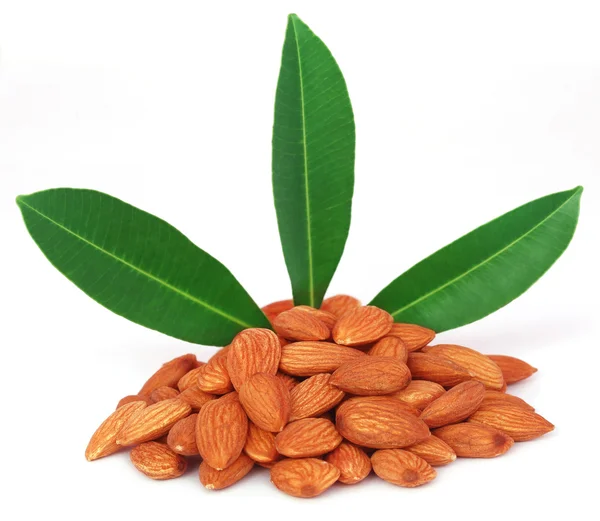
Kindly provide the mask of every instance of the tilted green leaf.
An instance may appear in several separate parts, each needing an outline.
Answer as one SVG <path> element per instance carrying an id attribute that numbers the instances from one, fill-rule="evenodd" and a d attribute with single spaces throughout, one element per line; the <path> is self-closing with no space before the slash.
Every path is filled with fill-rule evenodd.
<path id="1" fill-rule="evenodd" d="M 441 332 L 473 322 L 499 309 L 523 293 L 549 269 L 567 247 L 574 233 L 577 224 L 582 186 L 571 190 L 553 194 L 534 200 L 503 215 L 460 238 L 417 264 L 396 279 L 376 296 L 371 303 L 390 312 L 396 321 L 419 324 Z"/>
<path id="2" fill-rule="evenodd" d="M 221 263 L 199 248 L 172 226 L 158 218 L 106 194 L 90 190 L 62 188 L 44 191 L 16 198 L 31 236 L 51 263 L 89 296 L 112 311 L 141 325 L 187 341 L 211 345 L 225 345 L 242 329 L 250 327 L 269 327 L 266 318 L 241 285 Z"/>
<path id="3" fill-rule="evenodd" d="M 342 73 L 327 47 L 296 15 L 290 15 L 282 55 L 281 68 L 277 88 L 273 137 L 273 188 L 280 235 L 287 268 L 290 276 L 295 303 L 319 307 L 326 290 L 341 258 L 349 230 L 354 180 L 355 129 L 352 108 Z"/>

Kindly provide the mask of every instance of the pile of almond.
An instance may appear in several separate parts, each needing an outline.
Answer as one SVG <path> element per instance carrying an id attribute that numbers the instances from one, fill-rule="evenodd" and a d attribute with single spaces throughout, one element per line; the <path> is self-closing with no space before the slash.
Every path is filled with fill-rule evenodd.
<path id="1" fill-rule="evenodd" d="M 506 393 L 507 385 L 528 377 L 537 370 L 521 360 L 506 356 L 487 356 L 469 348 L 451 344 L 429 345 L 436 333 L 417 325 L 394 323 L 391 314 L 372 306 L 362 306 L 355 298 L 341 295 L 326 299 L 320 309 L 293 305 L 291 301 L 277 302 L 263 308 L 275 331 L 250 328 L 239 333 L 228 346 L 217 352 L 206 364 L 187 354 L 165 364 L 144 385 L 137 395 L 124 397 L 92 437 L 85 453 L 88 461 L 104 457 L 128 446 L 134 467 L 153 479 L 169 479 L 183 475 L 190 461 L 202 460 L 199 470 L 200 482 L 209 490 L 223 489 L 242 479 L 256 464 L 270 469 L 271 481 L 279 490 L 298 497 L 315 497 L 338 481 L 345 484 L 359 483 L 373 470 L 378 477 L 402 487 L 416 487 L 436 478 L 434 467 L 451 463 L 456 457 L 489 458 L 505 454 L 515 442 L 531 440 L 553 430 L 553 426 L 520 398 Z"/>

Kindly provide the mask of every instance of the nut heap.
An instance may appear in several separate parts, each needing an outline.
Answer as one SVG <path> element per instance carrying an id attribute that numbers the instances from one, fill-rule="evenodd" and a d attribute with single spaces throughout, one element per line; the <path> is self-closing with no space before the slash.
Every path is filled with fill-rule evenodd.
<path id="1" fill-rule="evenodd" d="M 451 463 L 456 457 L 489 458 L 505 454 L 515 442 L 531 440 L 553 430 L 553 426 L 520 398 L 506 393 L 506 386 L 528 377 L 537 370 L 521 360 L 506 356 L 487 356 L 469 348 L 451 344 L 429 345 L 436 333 L 417 325 L 394 323 L 390 314 L 374 306 L 363 306 L 353 297 L 341 295 L 326 299 L 320 309 L 293 305 L 291 301 L 277 302 L 263 308 L 276 333 L 266 329 L 246 329 L 205 364 L 188 354 L 166 363 L 144 385 L 138 394 L 122 398 L 116 409 L 94 433 L 85 453 L 88 461 L 104 457 L 124 447 L 132 447 L 130 458 L 137 469 L 153 479 L 170 479 L 184 474 L 188 457 L 201 456 L 199 479 L 208 490 L 224 489 L 242 479 L 257 464 L 270 469 L 272 483 L 282 491 L 297 497 L 315 497 L 339 481 L 345 484 L 359 483 L 373 470 L 378 477 L 402 487 L 416 487 L 436 478 L 434 467 Z"/>

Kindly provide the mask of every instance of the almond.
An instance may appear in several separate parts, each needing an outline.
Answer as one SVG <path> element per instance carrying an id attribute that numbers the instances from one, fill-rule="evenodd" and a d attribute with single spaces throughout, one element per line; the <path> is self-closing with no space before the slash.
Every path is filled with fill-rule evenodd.
<path id="1" fill-rule="evenodd" d="M 379 400 L 360 398 L 353 398 L 342 403 L 338 408 L 336 414 L 336 426 L 340 434 L 348 440 L 358 445 L 374 448 L 396 448 L 409 446 L 424 440 L 430 435 L 427 425 L 421 420 L 406 412 L 403 404 L 397 400 L 383 398 Z"/>
<path id="2" fill-rule="evenodd" d="M 394 336 L 386 336 L 377 342 L 368 352 L 369 355 L 376 356 L 392 357 L 397 358 L 406 364 L 408 357 L 408 348 L 401 338 Z"/>
<path id="3" fill-rule="evenodd" d="M 218 470 L 225 469 L 238 458 L 245 445 L 248 429 L 248 419 L 240 403 L 236 393 L 231 393 L 216 400 L 212 400 L 203 406 L 198 416 L 196 428 L 196 441 L 199 452 L 208 465 Z"/>
<path id="4" fill-rule="evenodd" d="M 412 380 L 406 388 L 390 395 L 391 396 L 401 401 L 418 409 L 422 409 L 446 392 L 442 386 L 434 382 L 423 380 Z"/>
<path id="5" fill-rule="evenodd" d="M 197 383 L 200 390 L 210 394 L 222 395 L 233 391 L 233 386 L 227 368 L 227 360 L 228 348 L 224 348 L 211 357 L 206 365 L 203 366 L 199 372 Z"/>
<path id="6" fill-rule="evenodd" d="M 331 313 L 321 309 L 317 309 L 309 306 L 304 305 L 300 305 L 295 308 L 296 309 L 302 310 L 307 312 L 322 322 L 327 326 L 329 330 L 332 330 L 336 323 L 338 318 L 337 316 Z"/>
<path id="7" fill-rule="evenodd" d="M 217 397 L 215 395 L 209 394 L 203 391 L 196 385 L 188 388 L 179 394 L 178 399 L 186 403 L 191 407 L 193 411 L 198 411 L 207 403 Z"/>
<path id="8" fill-rule="evenodd" d="M 434 435 L 450 446 L 459 457 L 478 458 L 492 458 L 503 454 L 508 451 L 513 444 L 513 439 L 504 433 L 491 427 L 474 423 L 467 422 L 453 425 L 449 425 L 435 430 Z"/>
<path id="9" fill-rule="evenodd" d="M 297 379 L 292 376 L 289 375 L 281 372 L 277 372 L 276 376 L 281 379 L 291 393 L 292 389 L 300 383 Z"/>
<path id="10" fill-rule="evenodd" d="M 407 447 L 405 450 L 419 456 L 432 466 L 441 466 L 446 465 L 456 460 L 457 455 L 449 445 L 434 435 L 417 444 Z"/>
<path id="11" fill-rule="evenodd" d="M 155 373 L 150 377 L 139 392 L 138 395 L 145 395 L 149 396 L 154 390 L 164 386 L 171 387 L 175 387 L 180 379 L 188 372 L 197 366 L 197 360 L 195 355 L 191 354 L 187 354 L 174 359 L 166 363 Z"/>
<path id="12" fill-rule="evenodd" d="M 537 371 L 536 368 L 517 358 L 503 355 L 489 355 L 488 357 L 499 366 L 507 384 L 515 383 L 529 377 Z"/>
<path id="13" fill-rule="evenodd" d="M 228 487 L 238 482 L 250 472 L 254 465 L 254 461 L 244 454 L 241 454 L 233 463 L 223 470 L 218 470 L 210 466 L 204 461 L 200 464 L 199 477 L 202 484 L 207 490 L 220 490 Z"/>
<path id="14" fill-rule="evenodd" d="M 491 391 L 487 390 L 485 393 L 484 398 L 480 406 L 480 409 L 484 407 L 499 405 L 510 405 L 522 407 L 528 410 L 532 411 L 536 410 L 532 406 L 520 398 L 516 396 L 497 391 Z"/>
<path id="15" fill-rule="evenodd" d="M 257 373 L 250 377 L 242 386 L 239 392 L 239 399 L 246 413 L 252 422 L 262 429 L 272 432 L 280 432 L 288 422 L 291 408 L 290 403 L 290 393 L 282 380 L 275 375 L 264 373 Z"/>
<path id="16" fill-rule="evenodd" d="M 294 306 L 293 300 L 289 299 L 287 300 L 282 300 L 271 303 L 261 308 L 261 309 L 270 322 L 272 323 L 275 318 L 282 312 L 287 311 L 293 308 Z"/>
<path id="17" fill-rule="evenodd" d="M 151 405 L 153 403 L 150 399 L 150 397 L 137 395 L 128 395 L 123 398 L 119 401 L 117 405 L 117 409 L 126 404 L 127 404 L 138 401 L 144 401 L 147 405 Z"/>
<path id="18" fill-rule="evenodd" d="M 178 421 L 170 430 L 167 437 L 167 445 L 176 453 L 185 456 L 193 456 L 199 454 L 196 442 L 196 437 L 195 432 L 198 414 L 191 414 L 191 415 Z"/>
<path id="19" fill-rule="evenodd" d="M 399 323 L 394 323 L 388 335 L 400 337 L 405 343 L 410 353 L 411 352 L 422 348 L 431 342 L 435 337 L 435 333 L 433 330 L 420 326 L 411 324 Z"/>
<path id="20" fill-rule="evenodd" d="M 369 457 L 364 450 L 351 443 L 346 442 L 342 442 L 339 446 L 326 456 L 325 460 L 336 467 L 340 471 L 339 482 L 346 484 L 355 484 L 361 481 L 367 477 L 371 470 L 371 462 Z"/>
<path id="21" fill-rule="evenodd" d="M 383 396 L 357 396 L 351 398 L 354 403 L 360 403 L 379 404 L 385 407 L 389 407 L 409 415 L 419 418 L 421 411 L 414 407 L 400 401 L 394 398 L 393 395 L 385 395 Z"/>
<path id="22" fill-rule="evenodd" d="M 278 315 L 273 322 L 273 326 L 278 335 L 291 340 L 301 340 L 312 341 L 325 340 L 330 337 L 331 332 L 329 327 L 325 323 L 310 312 L 300 308 L 294 308 Z"/>
<path id="23" fill-rule="evenodd" d="M 377 450 L 371 457 L 374 472 L 381 478 L 391 483 L 399 486 L 411 488 L 425 484 L 433 480 L 436 476 L 436 471 L 422 458 L 412 453 L 405 450 L 395 449 Z"/>
<path id="24" fill-rule="evenodd" d="M 172 426 L 178 421 L 191 413 L 191 407 L 187 404 L 177 399 L 168 399 L 156 403 L 140 410 L 135 414 L 131 416 L 123 426 L 117 437 L 116 444 L 123 446 L 133 445 L 149 441 L 154 440 L 167 433 Z"/>
<path id="25" fill-rule="evenodd" d="M 352 309 L 362 306 L 359 300 L 353 297 L 346 295 L 335 295 L 337 296 L 330 297 L 324 300 L 321 306 L 321 309 L 330 313 L 339 318 L 340 317 Z"/>
<path id="26" fill-rule="evenodd" d="M 421 379 L 431 381 L 439 384 L 445 387 L 452 387 L 462 382 L 471 380 L 471 376 L 467 369 L 445 358 L 438 357 L 427 353 L 410 353 L 407 364 L 412 374 L 413 379 Z"/>
<path id="27" fill-rule="evenodd" d="M 281 346 L 278 337 L 274 332 L 267 329 L 254 328 L 245 330 L 236 335 L 230 346 L 227 358 L 227 369 L 234 388 L 239 391 L 242 385 L 252 376 L 257 373 L 263 373 L 276 374 L 281 355 Z"/>
<path id="28" fill-rule="evenodd" d="M 154 403 L 165 400 L 170 399 L 176 398 L 179 394 L 177 390 L 171 387 L 164 386 L 156 389 L 152 392 L 150 396 L 150 400 Z"/>
<path id="29" fill-rule="evenodd" d="M 330 384 L 346 392 L 357 395 L 364 395 L 368 396 L 389 394 L 404 388 L 408 385 L 411 379 L 411 374 L 405 363 L 398 359 L 389 357 L 369 356 L 363 359 L 352 360 L 341 365 L 331 376 Z"/>
<path id="30" fill-rule="evenodd" d="M 182 392 L 191 387 L 197 385 L 197 380 L 199 375 L 206 363 L 200 361 L 198 367 L 197 367 L 188 372 L 178 381 L 177 386 L 180 392 Z"/>
<path id="31" fill-rule="evenodd" d="M 131 450 L 130 454 L 130 458 L 135 467 L 141 472 L 152 479 L 159 480 L 164 480 L 176 478 L 182 475 L 185 471 L 187 467 L 187 462 L 182 456 L 177 454 L 164 444 L 150 441 L 139 445 Z"/>
<path id="32" fill-rule="evenodd" d="M 259 463 L 271 463 L 276 461 L 280 458 L 275 445 L 275 435 L 271 432 L 259 428 L 250 421 L 244 452 L 253 460 Z"/>
<path id="33" fill-rule="evenodd" d="M 340 402 L 344 396 L 344 392 L 330 384 L 331 375 L 327 373 L 323 373 L 311 377 L 305 380 L 293 388 L 290 394 L 291 404 L 291 412 L 289 421 L 293 421 L 309 417 L 316 417 L 328 411 Z"/>
<path id="34" fill-rule="evenodd" d="M 349 346 L 357 346 L 372 343 L 382 338 L 388 334 L 393 324 L 393 319 L 390 314 L 383 310 L 374 306 L 363 306 L 352 309 L 342 316 L 337 322 L 332 332 L 334 341 L 338 344 Z"/>
<path id="35" fill-rule="evenodd" d="M 280 490 L 295 497 L 308 498 L 317 496 L 322 493 L 334 484 L 340 475 L 340 471 L 333 465 L 325 461 L 314 458 L 306 458 L 304 459 L 289 459 L 283 460 L 275 464 L 271 470 L 271 482 Z"/>
<path id="36" fill-rule="evenodd" d="M 422 349 L 426 353 L 448 359 L 467 369 L 474 379 L 483 383 L 487 389 L 494 390 L 500 390 L 504 384 L 504 378 L 502 372 L 498 366 L 486 356 L 472 349 L 458 345 L 448 344 L 440 344 Z"/>
<path id="37" fill-rule="evenodd" d="M 115 411 L 100 425 L 91 438 L 89 443 L 86 449 L 85 456 L 88 461 L 92 461 L 112 454 L 118 451 L 120 447 L 116 442 L 118 434 L 122 428 L 132 416 L 146 407 L 146 401 L 135 401 L 121 406 Z"/>
<path id="38" fill-rule="evenodd" d="M 312 376 L 321 373 L 329 373 L 334 371 L 347 361 L 358 358 L 366 357 L 365 353 L 358 350 L 328 342 L 294 342 L 281 348 L 281 352 L 280 369 L 284 372 L 296 376 Z"/>
<path id="39" fill-rule="evenodd" d="M 430 428 L 435 427 L 439 427 L 450 424 L 457 423 L 467 418 L 478 409 L 484 397 L 485 391 L 485 387 L 480 381 L 468 381 L 457 385 L 445 393 L 426 407 L 423 411 L 420 417 Z"/>
<path id="40" fill-rule="evenodd" d="M 276 435 L 275 440 L 276 447 L 279 453 L 285 456 L 293 458 L 304 458 L 323 455 L 335 449 L 341 442 L 342 438 L 337 432 L 334 424 L 329 420 L 322 418 L 306 418 L 294 422 L 287 425 L 283 431 Z"/>
<path id="41" fill-rule="evenodd" d="M 536 413 L 519 406 L 507 405 L 498 405 L 494 406 L 489 406 L 477 411 L 469 418 L 469 422 L 481 424 L 498 429 L 512 438 L 516 441 L 526 441 L 534 439 L 543 435 L 553 430 L 554 426 L 544 418 Z"/>

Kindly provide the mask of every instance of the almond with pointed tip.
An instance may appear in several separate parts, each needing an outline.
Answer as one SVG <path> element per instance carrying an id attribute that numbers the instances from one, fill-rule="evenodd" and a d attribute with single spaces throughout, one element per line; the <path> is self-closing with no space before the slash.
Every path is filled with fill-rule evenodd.
<path id="1" fill-rule="evenodd" d="M 390 396 L 399 400 L 418 409 L 423 409 L 446 392 L 444 388 L 439 384 L 424 380 L 412 380 L 405 389 L 392 393 Z"/>
<path id="2" fill-rule="evenodd" d="M 374 306 L 362 306 L 353 309 L 342 316 L 336 323 L 332 333 L 334 341 L 338 344 L 349 346 L 359 346 L 375 342 L 388 334 L 392 327 L 393 319 L 389 313 L 381 309 Z"/>
<path id="3" fill-rule="evenodd" d="M 203 362 L 198 362 L 198 367 L 195 368 L 189 371 L 178 381 L 177 385 L 178 391 L 182 392 L 191 387 L 197 385 L 197 380 L 199 375 L 202 370 L 202 367 L 207 364 Z"/>
<path id="4" fill-rule="evenodd" d="M 227 368 L 227 355 L 230 347 L 226 347 L 215 353 L 201 369 L 197 379 L 197 384 L 200 390 L 210 394 L 219 395 L 227 394 L 233 390 L 233 386 Z"/>
<path id="5" fill-rule="evenodd" d="M 395 392 L 406 387 L 411 380 L 411 374 L 405 363 L 398 359 L 389 357 L 368 356 L 364 359 L 355 360 L 344 363 L 331 375 L 330 384 L 348 393 L 365 396 L 383 395 Z"/>
<path id="6" fill-rule="evenodd" d="M 261 309 L 270 322 L 272 323 L 275 318 L 281 313 L 289 310 L 293 308 L 294 306 L 293 300 L 289 299 L 285 299 L 287 300 L 282 300 L 271 303 L 261 308 Z"/>
<path id="7" fill-rule="evenodd" d="M 148 379 L 141 389 L 138 394 L 148 396 L 156 389 L 160 387 L 175 387 L 180 379 L 188 372 L 196 367 L 198 363 L 195 355 L 191 354 L 187 354 L 176 358 L 166 363 Z"/>
<path id="8" fill-rule="evenodd" d="M 331 330 L 332 330 L 338 320 L 337 316 L 327 311 L 321 309 L 317 309 L 309 306 L 303 305 L 298 305 L 295 309 L 303 310 L 311 314 L 316 318 L 322 322 Z"/>
<path id="9" fill-rule="evenodd" d="M 180 394 L 177 390 L 171 387 L 164 386 L 156 389 L 151 393 L 150 398 L 153 403 L 156 403 L 164 400 L 176 398 Z"/>
<path id="10" fill-rule="evenodd" d="M 185 402 L 191 407 L 193 411 L 198 412 L 204 405 L 210 401 L 215 399 L 217 395 L 210 394 L 203 391 L 196 385 L 188 388 L 179 394 L 178 399 Z"/>
<path id="11" fill-rule="evenodd" d="M 259 428 L 251 422 L 249 422 L 249 428 L 244 451 L 250 458 L 258 463 L 264 464 L 276 462 L 280 457 L 275 445 L 275 435 L 271 432 Z"/>
<path id="12" fill-rule="evenodd" d="M 423 485 L 433 480 L 436 476 L 436 471 L 422 458 L 412 453 L 405 450 L 395 449 L 377 450 L 371 457 L 371 460 L 374 472 L 381 478 L 391 483 L 399 486 L 411 488 Z"/>
<path id="13" fill-rule="evenodd" d="M 292 376 L 279 371 L 278 371 L 276 375 L 277 377 L 281 379 L 290 392 L 301 382 Z"/>
<path id="14" fill-rule="evenodd" d="M 489 358 L 500 367 L 505 380 L 507 384 L 515 383 L 529 377 L 537 371 L 536 368 L 517 358 L 503 355 L 488 355 Z"/>
<path id="15" fill-rule="evenodd" d="M 366 357 L 367 355 L 359 350 L 343 346 L 328 342 L 294 342 L 283 347 L 281 351 L 280 370 L 288 374 L 296 376 L 311 376 L 322 373 L 330 373 L 336 370 L 345 362 L 358 358 Z"/>
<path id="16" fill-rule="evenodd" d="M 339 482 L 346 484 L 355 484 L 366 478 L 369 474 L 372 468 L 370 458 L 362 448 L 348 442 L 342 442 L 339 446 L 326 456 L 325 460 L 336 467 L 340 471 Z"/>
<path id="17" fill-rule="evenodd" d="M 126 404 L 139 401 L 144 401 L 147 405 L 151 405 L 153 403 L 150 398 L 149 396 L 131 395 L 130 395 L 123 397 L 118 403 L 116 409 L 117 409 Z"/>
<path id="18" fill-rule="evenodd" d="M 372 356 L 376 356 L 393 357 L 398 359 L 405 363 L 407 362 L 409 352 L 407 346 L 401 338 L 394 336 L 386 336 L 380 340 L 373 346 L 369 349 L 368 354 Z"/>
<path id="19" fill-rule="evenodd" d="M 471 458 L 491 458 L 499 456 L 508 451 L 514 443 L 513 439 L 503 432 L 488 426 L 470 422 L 466 422 L 442 427 L 434 431 L 434 435 L 443 441 L 453 449 L 457 456 Z"/>
<path id="20" fill-rule="evenodd" d="M 323 418 L 307 418 L 293 422 L 287 425 L 283 431 L 276 435 L 275 440 L 276 447 L 278 452 L 283 455 L 292 458 L 305 458 L 323 455 L 333 450 L 342 442 L 342 438 L 331 421 Z"/>
<path id="21" fill-rule="evenodd" d="M 480 409 L 484 407 L 499 405 L 511 405 L 521 407 L 531 411 L 536 409 L 520 398 L 516 396 L 498 391 L 494 391 L 486 390 L 483 401 L 480 406 Z"/>
<path id="22" fill-rule="evenodd" d="M 353 297 L 346 295 L 335 295 L 324 300 L 320 309 L 328 312 L 339 318 L 351 310 L 361 306 L 361 304 L 359 300 Z"/>
<path id="23" fill-rule="evenodd" d="M 290 393 L 282 380 L 274 375 L 266 373 L 257 373 L 250 377 L 241 387 L 239 394 L 239 399 L 246 413 L 252 422 L 259 427 L 270 432 L 280 432 L 288 422 L 291 408 L 290 401 Z"/>
<path id="24" fill-rule="evenodd" d="M 200 464 L 199 473 L 199 477 L 200 481 L 205 488 L 209 490 L 220 490 L 228 487 L 238 482 L 250 472 L 254 465 L 254 461 L 245 454 L 241 454 L 233 463 L 226 468 L 221 470 L 217 470 L 204 461 Z"/>
<path id="25" fill-rule="evenodd" d="M 420 417 L 430 428 L 439 427 L 450 424 L 457 423 L 467 418 L 478 409 L 484 397 L 485 391 L 485 387 L 481 382 L 473 380 L 459 384 L 448 391 L 427 406 L 423 411 Z"/>
<path id="26" fill-rule="evenodd" d="M 467 369 L 445 358 L 435 356 L 431 354 L 418 352 L 410 352 L 407 364 L 411 372 L 413 379 L 420 379 L 435 382 L 447 388 L 452 387 L 462 382 L 473 379 Z"/>
<path id="27" fill-rule="evenodd" d="M 319 318 L 315 316 L 312 312 L 297 307 L 278 315 L 273 322 L 273 326 L 277 334 L 289 340 L 306 341 L 314 341 L 325 340 L 329 338 L 331 334 L 330 328 Z"/>
<path id="28" fill-rule="evenodd" d="M 421 411 L 414 407 L 394 398 L 392 394 L 380 396 L 355 396 L 350 398 L 354 403 L 369 404 L 374 404 L 386 407 L 390 407 L 403 413 L 419 418 Z"/>
<path id="29" fill-rule="evenodd" d="M 400 323 L 394 323 L 389 333 L 390 336 L 398 336 L 404 341 L 409 351 L 410 352 L 418 350 L 429 344 L 436 336 L 433 330 L 420 326 L 412 324 Z"/>
<path id="30" fill-rule="evenodd" d="M 177 421 L 170 430 L 167 437 L 167 445 L 176 453 L 185 456 L 194 456 L 199 454 L 196 442 L 196 437 L 195 433 L 198 414 L 196 413 Z"/>
<path id="31" fill-rule="evenodd" d="M 344 392 L 330 384 L 331 375 L 327 373 L 323 373 L 311 377 L 303 381 L 293 388 L 290 394 L 291 406 L 290 422 L 309 417 L 316 417 L 326 412 L 338 404 L 343 398 L 345 394 Z"/>
<path id="32" fill-rule="evenodd" d="M 305 458 L 303 459 L 285 459 L 275 464 L 271 469 L 271 482 L 280 490 L 292 496 L 303 498 L 308 498 L 318 496 L 333 485 L 338 479 L 340 475 L 340 471 L 333 465 L 320 459 L 312 458 Z"/>
<path id="33" fill-rule="evenodd" d="M 439 438 L 432 434 L 430 437 L 423 441 L 414 445 L 405 448 L 405 450 L 419 456 L 432 466 L 441 466 L 446 465 L 456 460 L 457 455 L 449 445 Z"/>
<path id="34" fill-rule="evenodd" d="M 507 405 L 497 405 L 483 408 L 473 414 L 468 421 L 472 423 L 482 424 L 499 430 L 511 437 L 515 441 L 526 441 L 534 439 L 554 430 L 554 425 L 538 414 L 519 406 Z"/>
<path id="35" fill-rule="evenodd" d="M 174 452 L 167 446 L 161 443 L 151 441 L 143 443 L 131 450 L 130 455 L 130 459 L 136 468 L 145 475 L 156 480 L 164 480 L 176 478 L 182 475 L 185 471 L 187 467 L 187 463 L 184 457 Z"/>

